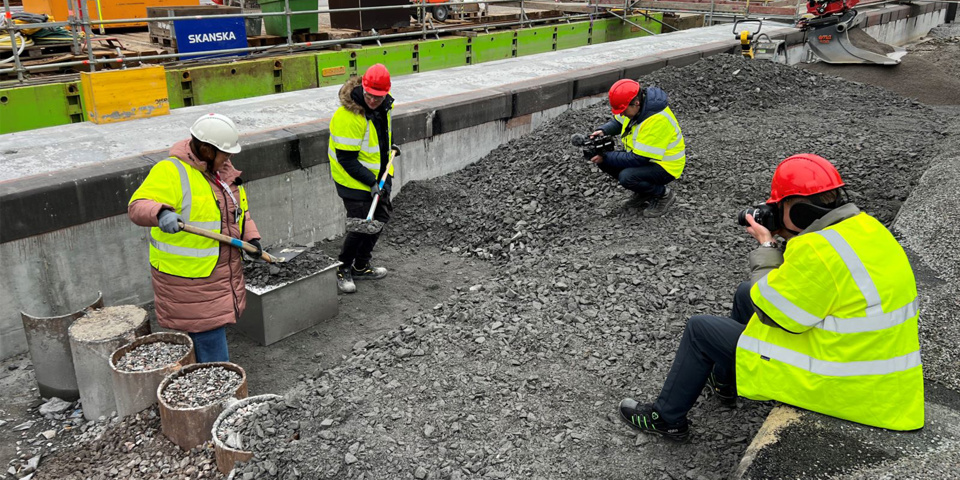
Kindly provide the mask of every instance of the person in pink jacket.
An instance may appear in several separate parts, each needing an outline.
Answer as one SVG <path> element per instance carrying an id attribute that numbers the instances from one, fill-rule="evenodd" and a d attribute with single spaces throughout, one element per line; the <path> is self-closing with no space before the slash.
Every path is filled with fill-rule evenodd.
<path id="1" fill-rule="evenodd" d="M 132 197 L 128 207 L 128 215 L 135 224 L 150 228 L 149 249 L 157 319 L 161 327 L 187 332 L 193 339 L 198 362 L 229 361 L 225 332 L 225 326 L 236 322 L 246 305 L 245 287 L 241 249 L 181 231 L 184 223 L 248 241 L 262 251 L 259 232 L 248 210 L 246 194 L 237 170 L 229 158 L 240 151 L 239 133 L 234 123 L 224 115 L 210 114 L 199 118 L 190 129 L 191 138 L 176 143 L 170 150 L 170 157 L 156 164 Z"/>

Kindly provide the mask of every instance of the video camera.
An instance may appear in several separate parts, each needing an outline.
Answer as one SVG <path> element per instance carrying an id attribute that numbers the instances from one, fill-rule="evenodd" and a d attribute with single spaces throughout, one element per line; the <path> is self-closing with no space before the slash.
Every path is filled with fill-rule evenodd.
<path id="1" fill-rule="evenodd" d="M 779 210 L 776 205 L 764 204 L 744 209 L 739 212 L 737 218 L 738 224 L 742 226 L 750 226 L 745 217 L 749 216 L 753 217 L 756 222 L 772 232 L 778 230 L 782 227 Z"/>
<path id="2" fill-rule="evenodd" d="M 571 136 L 571 144 L 582 148 L 583 154 L 585 159 L 589 160 L 595 156 L 614 150 L 615 146 L 614 137 L 607 135 L 601 135 L 593 138 L 580 134 L 575 134 Z"/>

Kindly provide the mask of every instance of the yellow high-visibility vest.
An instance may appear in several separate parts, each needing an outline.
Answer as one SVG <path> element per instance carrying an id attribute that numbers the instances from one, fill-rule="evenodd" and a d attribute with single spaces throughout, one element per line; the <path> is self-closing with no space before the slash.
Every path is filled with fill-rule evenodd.
<path id="1" fill-rule="evenodd" d="M 330 163 L 332 176 L 335 182 L 345 187 L 360 190 L 370 190 L 369 186 L 350 176 L 340 164 L 337 157 L 336 150 L 353 151 L 359 151 L 358 161 L 379 179 L 381 162 L 381 154 L 378 134 L 372 122 L 363 115 L 357 114 L 340 105 L 331 120 L 329 127 L 330 133 L 328 147 L 328 155 Z M 392 144 L 392 125 L 391 112 L 387 110 L 387 120 L 388 144 Z M 393 166 L 388 174 L 393 175 Z"/>
<path id="2" fill-rule="evenodd" d="M 614 116 L 622 124 L 621 137 L 626 150 L 648 158 L 676 178 L 680 177 L 685 165 L 685 141 L 679 123 L 668 106 L 662 111 L 648 117 L 639 124 L 634 126 L 631 132 L 627 133 L 626 129 L 630 119 L 621 115 Z"/>
<path id="3" fill-rule="evenodd" d="M 919 313 L 915 278 L 905 252 L 892 235 L 880 222 L 865 212 L 819 231 L 807 233 L 790 240 L 782 265 L 765 276 L 751 288 L 751 298 L 757 307 L 786 330 L 764 324 L 754 314 L 739 340 L 736 352 L 736 382 L 739 395 L 756 400 L 774 400 L 854 422 L 895 430 L 913 430 L 924 426 L 923 378 L 918 333 Z"/>
<path id="4" fill-rule="evenodd" d="M 171 157 L 154 165 L 142 184 L 134 193 L 129 203 L 139 199 L 148 199 L 173 206 L 186 224 L 221 233 L 221 212 L 213 189 L 202 172 L 175 157 Z M 152 227 L 150 232 L 149 253 L 150 264 L 162 273 L 189 278 L 204 278 L 211 275 L 219 258 L 220 244 L 215 240 L 184 232 L 169 234 L 162 231 L 157 227 Z M 239 201 L 240 211 L 237 217 L 241 234 L 248 205 L 245 189 L 239 186 Z"/>

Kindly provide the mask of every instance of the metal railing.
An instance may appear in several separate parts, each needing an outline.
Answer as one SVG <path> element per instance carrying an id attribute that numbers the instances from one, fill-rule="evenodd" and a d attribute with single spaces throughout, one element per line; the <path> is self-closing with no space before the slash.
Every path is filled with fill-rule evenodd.
<path id="1" fill-rule="evenodd" d="M 3 0 L 5 16 L 5 30 L 9 33 L 14 67 L 0 68 L 0 76 L 15 73 L 19 82 L 24 84 L 26 72 L 58 70 L 70 67 L 87 67 L 91 72 L 96 71 L 98 65 L 118 64 L 123 68 L 131 64 L 188 57 L 192 60 L 200 60 L 204 57 L 220 56 L 240 53 L 261 54 L 319 49 L 351 43 L 397 39 L 419 37 L 424 40 L 431 35 L 438 37 L 442 33 L 455 33 L 469 30 L 529 26 L 543 23 L 594 19 L 607 13 L 650 33 L 654 33 L 607 9 L 598 9 L 593 13 L 569 13 L 537 19 L 529 19 L 523 0 L 494 0 L 459 2 L 427 3 L 421 0 L 409 4 L 372 7 L 303 10 L 291 11 L 290 0 L 284 0 L 284 12 L 245 12 L 242 6 L 240 13 L 115 19 L 92 19 L 85 0 L 68 0 L 70 15 L 67 21 L 39 23 L 16 24 L 12 21 L 9 0 Z M 104 26 L 135 23 L 139 24 L 208 19 L 243 18 L 263 18 L 283 15 L 286 20 L 286 42 L 281 44 L 228 49 L 141 55 L 126 55 L 118 48 L 117 58 L 97 58 L 94 49 L 93 27 L 98 26 L 103 31 Z M 314 15 L 336 13 L 365 12 L 416 8 L 415 16 L 422 28 L 404 32 L 382 34 L 373 29 L 369 35 L 338 39 L 295 42 L 291 21 L 292 15 Z M 17 32 L 27 29 L 69 27 L 73 55 L 81 55 L 86 50 L 87 59 L 45 63 L 41 65 L 23 65 L 18 50 L 24 51 L 15 38 L 26 39 Z M 503 3 L 520 4 L 520 13 L 515 21 L 498 21 L 460 25 L 447 25 L 439 27 L 427 18 L 427 10 L 443 5 L 451 9 L 473 4 L 480 8 L 481 3 L 488 5 Z M 630 6 L 629 0 L 625 0 L 625 8 Z"/>

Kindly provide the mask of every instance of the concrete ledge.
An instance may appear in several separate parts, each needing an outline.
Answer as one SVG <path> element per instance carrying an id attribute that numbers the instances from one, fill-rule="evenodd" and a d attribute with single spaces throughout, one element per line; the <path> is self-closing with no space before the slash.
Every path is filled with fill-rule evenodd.
<path id="1" fill-rule="evenodd" d="M 241 152 L 233 156 L 233 163 L 242 173 L 243 180 L 247 182 L 282 174 L 302 168 L 300 157 L 299 136 L 295 133 L 282 129 L 278 129 L 254 134 L 246 137 Z M 326 151 L 325 145 L 322 151 Z"/>
<path id="2" fill-rule="evenodd" d="M 299 168 L 305 169 L 329 162 L 328 152 L 329 130 L 329 122 L 324 120 L 297 125 L 285 128 L 286 131 L 297 136 Z"/>
<path id="3" fill-rule="evenodd" d="M 655 57 L 635 60 L 633 61 L 627 61 L 623 63 L 624 72 L 622 78 L 634 79 L 638 79 L 661 68 L 665 67 L 667 63 L 666 59 L 659 56 L 653 56 Z"/>
<path id="4" fill-rule="evenodd" d="M 431 106 L 435 108 L 435 115 L 433 119 L 433 135 L 437 135 L 476 126 L 493 121 L 511 117 L 513 109 L 513 97 L 505 92 L 498 92 L 494 90 L 481 90 L 453 96 L 443 97 L 422 102 L 420 106 Z"/>
<path id="5" fill-rule="evenodd" d="M 512 106 L 511 117 L 515 118 L 520 117 L 551 108 L 569 104 L 573 99 L 574 84 L 571 79 L 563 75 L 556 75 L 545 78 L 522 81 L 495 88 L 496 91 L 504 93 L 511 98 Z"/>
<path id="6" fill-rule="evenodd" d="M 573 88 L 572 99 L 586 97 L 608 92 L 611 85 L 623 77 L 624 69 L 619 66 L 605 66 L 592 67 L 577 73 L 573 83 Z"/>
<path id="7" fill-rule="evenodd" d="M 3 227 L 0 231 L 0 244 L 66 228 L 125 212 L 129 199 L 157 160 L 157 154 L 153 154 L 86 166 L 46 176 L 41 176 L 0 184 L 0 223 Z"/>

